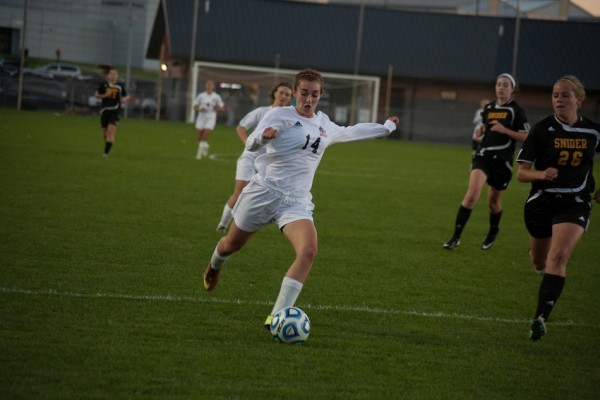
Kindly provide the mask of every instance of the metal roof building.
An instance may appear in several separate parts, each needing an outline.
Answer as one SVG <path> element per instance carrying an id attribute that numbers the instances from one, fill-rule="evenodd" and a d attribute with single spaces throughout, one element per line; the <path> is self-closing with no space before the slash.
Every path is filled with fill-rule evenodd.
<path id="1" fill-rule="evenodd" d="M 199 60 L 266 66 L 274 66 L 277 61 L 280 67 L 296 69 L 309 66 L 321 70 L 354 73 L 360 7 L 350 5 L 304 3 L 270 0 L 222 0 L 202 3 L 198 13 L 195 58 Z M 516 18 L 401 11 L 376 7 L 365 7 L 361 49 L 358 61 L 359 74 L 385 76 L 390 64 L 396 77 L 431 80 L 462 81 L 476 83 L 490 82 L 501 72 L 512 71 Z M 600 90 L 600 23 L 591 22 L 521 19 L 518 44 L 517 75 L 521 85 L 549 87 L 560 75 L 571 74 L 578 76 L 589 90 Z M 187 61 L 190 55 L 194 0 L 163 0 L 159 8 L 147 54 L 149 58 L 158 58 L 161 41 L 165 38 L 170 57 Z"/>
<path id="2" fill-rule="evenodd" d="M 473 113 L 482 98 L 494 98 L 493 85 L 498 74 L 512 71 L 517 18 L 511 17 L 476 16 L 453 13 L 418 12 L 378 7 L 363 7 L 361 45 L 358 46 L 361 6 L 342 4 L 327 4 L 274 0 L 199 0 L 195 53 L 194 60 L 199 61 L 281 68 L 296 70 L 309 67 L 325 72 L 355 73 L 377 76 L 391 82 L 390 88 L 381 89 L 378 119 L 384 118 L 387 112 L 400 116 L 402 123 L 398 136 L 414 140 L 470 144 L 471 121 Z M 559 77 L 568 74 L 576 75 L 586 86 L 588 98 L 581 113 L 596 120 L 600 114 L 600 24 L 598 20 L 570 21 L 559 20 L 519 19 L 520 24 L 516 69 L 516 74 L 521 90 L 517 97 L 520 104 L 526 108 L 532 124 L 551 112 L 550 91 L 553 84 Z M 168 59 L 179 64 L 183 72 L 190 59 L 192 28 L 194 24 L 194 0 L 161 0 L 147 51 L 147 57 L 158 59 L 161 45 L 165 46 Z M 178 120 L 185 112 L 185 99 L 175 106 L 176 96 L 171 96 L 170 105 L 181 108 L 181 112 L 170 117 Z M 185 92 L 186 79 L 179 79 L 177 92 Z"/>

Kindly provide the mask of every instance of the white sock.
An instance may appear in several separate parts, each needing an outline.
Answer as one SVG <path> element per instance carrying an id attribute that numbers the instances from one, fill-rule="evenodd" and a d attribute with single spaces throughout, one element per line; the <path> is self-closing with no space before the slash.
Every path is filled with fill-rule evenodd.
<path id="1" fill-rule="evenodd" d="M 232 210 L 226 203 L 223 209 L 222 216 L 219 225 L 220 226 L 228 227 L 231 222 L 233 218 L 232 214 Z"/>
<path id="2" fill-rule="evenodd" d="M 294 279 L 288 277 L 284 277 L 282 283 L 281 288 L 279 294 L 272 311 L 271 315 L 284 308 L 293 306 L 301 291 L 303 287 L 302 283 Z"/>
<path id="3" fill-rule="evenodd" d="M 225 262 L 230 256 L 220 256 L 217 250 L 218 244 L 214 251 L 210 262 L 212 269 L 216 270 L 220 270 L 222 266 Z"/>

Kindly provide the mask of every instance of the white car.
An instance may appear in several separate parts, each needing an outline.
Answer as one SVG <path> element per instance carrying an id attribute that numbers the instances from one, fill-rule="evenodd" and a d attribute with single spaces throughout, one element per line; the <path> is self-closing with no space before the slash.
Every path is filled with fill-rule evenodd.
<path id="1" fill-rule="evenodd" d="M 59 63 L 54 63 L 35 68 L 32 71 L 34 74 L 45 75 L 52 77 L 65 77 L 80 78 L 82 75 L 82 71 L 78 66 L 74 65 Z"/>

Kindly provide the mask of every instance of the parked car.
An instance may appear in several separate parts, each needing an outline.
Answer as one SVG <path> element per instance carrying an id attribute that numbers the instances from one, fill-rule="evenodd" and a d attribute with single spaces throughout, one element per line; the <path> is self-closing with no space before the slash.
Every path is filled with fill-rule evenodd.
<path id="1" fill-rule="evenodd" d="M 64 109 L 68 99 L 65 86 L 66 82 L 60 82 L 56 80 L 39 76 L 29 75 L 23 80 L 22 107 L 26 109 Z M 18 79 L 14 77 L 3 81 L 2 103 L 6 106 L 11 106 L 16 104 L 18 93 Z"/>
<path id="2" fill-rule="evenodd" d="M 11 58 L 1 58 L 0 61 L 0 71 L 1 71 L 3 75 L 15 75 L 19 73 L 20 61 L 19 59 Z M 25 62 L 24 67 L 27 68 L 27 62 Z"/>
<path id="3" fill-rule="evenodd" d="M 45 75 L 51 77 L 61 77 L 80 78 L 82 75 L 82 71 L 78 66 L 69 64 L 59 63 L 54 63 L 38 67 L 33 69 L 31 72 L 38 75 Z"/>

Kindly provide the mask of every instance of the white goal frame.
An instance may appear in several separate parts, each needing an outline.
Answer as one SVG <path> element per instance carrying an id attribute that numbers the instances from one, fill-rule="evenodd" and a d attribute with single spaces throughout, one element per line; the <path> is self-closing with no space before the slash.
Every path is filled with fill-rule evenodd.
<path id="1" fill-rule="evenodd" d="M 377 76 L 359 75 L 325 72 L 319 71 L 325 80 L 324 95 L 328 93 L 328 81 L 347 82 L 348 87 L 352 87 L 352 101 L 338 104 L 330 104 L 334 111 L 327 113 L 331 119 L 337 123 L 338 117 L 354 113 L 355 122 L 377 122 L 381 79 Z M 194 123 L 195 113 L 191 106 L 198 93 L 204 90 L 203 86 L 199 89 L 200 74 L 203 69 L 207 71 L 219 69 L 233 71 L 239 71 L 241 76 L 245 73 L 257 73 L 262 74 L 273 82 L 272 86 L 283 79 L 288 80 L 291 85 L 298 70 L 252 66 L 248 65 L 231 64 L 197 61 L 193 65 L 192 78 L 189 105 L 187 122 Z M 361 84 L 366 87 L 369 92 L 357 93 L 356 87 Z M 219 93 L 220 87 L 215 90 Z M 220 79 L 215 79 L 218 84 Z M 356 105 L 362 104 L 363 108 Z M 210 80 L 214 78 L 209 75 Z"/>

